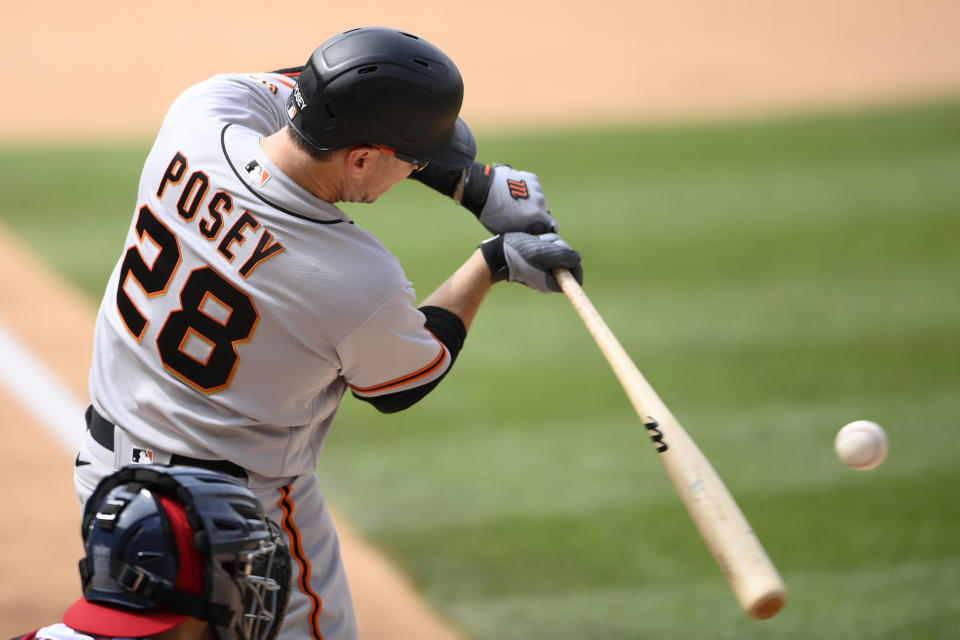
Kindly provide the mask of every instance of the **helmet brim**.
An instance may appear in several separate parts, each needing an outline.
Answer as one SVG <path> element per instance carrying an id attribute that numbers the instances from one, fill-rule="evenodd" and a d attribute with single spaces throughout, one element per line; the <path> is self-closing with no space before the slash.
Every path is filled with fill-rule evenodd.
<path id="1" fill-rule="evenodd" d="M 105 606 L 81 598 L 64 613 L 63 621 L 66 625 L 77 631 L 98 636 L 138 638 L 155 635 L 174 628 L 190 617 L 186 615 L 159 608 L 148 610 L 123 609 L 115 606 Z"/>
<path id="2" fill-rule="evenodd" d="M 463 119 L 458 117 L 452 134 L 445 145 L 434 150 L 419 154 L 423 159 L 441 167 L 449 169 L 462 169 L 470 166 L 477 156 L 477 146 L 475 138 L 469 127 Z"/>

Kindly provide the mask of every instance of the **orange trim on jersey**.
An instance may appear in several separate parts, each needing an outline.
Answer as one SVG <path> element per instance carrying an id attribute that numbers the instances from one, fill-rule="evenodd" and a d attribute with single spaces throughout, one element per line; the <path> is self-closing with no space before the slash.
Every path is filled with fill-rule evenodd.
<path id="1" fill-rule="evenodd" d="M 287 87 L 292 89 L 295 85 L 295 84 L 296 83 L 287 81 L 284 79 L 279 79 L 278 77 L 277 82 Z M 282 77 L 287 76 L 287 74 L 278 74 Z"/>
<path id="2" fill-rule="evenodd" d="M 300 575 L 297 583 L 300 589 L 312 602 L 309 620 L 311 636 L 314 640 L 324 640 L 319 627 L 318 617 L 322 609 L 322 598 L 314 592 L 310 585 L 311 565 L 308 557 L 303 549 L 301 533 L 293 520 L 295 506 L 290 494 L 291 494 L 290 484 L 278 488 L 281 495 L 277 503 L 284 514 L 281 525 L 290 540 L 290 549 L 292 558 L 296 561 L 300 569 Z"/>
<path id="3" fill-rule="evenodd" d="M 423 368 L 414 372 L 393 380 L 368 387 L 359 387 L 348 383 L 348 386 L 354 391 L 358 393 L 368 393 L 385 390 L 394 387 L 402 386 L 428 376 L 439 368 L 446 362 L 448 351 L 446 347 L 431 333 L 431 334 L 441 347 L 439 355 L 430 363 Z"/>

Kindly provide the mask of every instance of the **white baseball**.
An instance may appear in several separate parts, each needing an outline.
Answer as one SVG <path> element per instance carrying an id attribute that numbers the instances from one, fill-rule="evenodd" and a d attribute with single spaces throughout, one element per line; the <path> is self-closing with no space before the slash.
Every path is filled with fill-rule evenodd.
<path id="1" fill-rule="evenodd" d="M 843 463 L 854 469 L 864 471 L 875 468 L 883 462 L 889 452 L 889 444 L 887 436 L 883 428 L 876 423 L 866 420 L 859 420 L 850 423 L 841 428 L 835 439 L 834 447 L 838 456 Z"/>

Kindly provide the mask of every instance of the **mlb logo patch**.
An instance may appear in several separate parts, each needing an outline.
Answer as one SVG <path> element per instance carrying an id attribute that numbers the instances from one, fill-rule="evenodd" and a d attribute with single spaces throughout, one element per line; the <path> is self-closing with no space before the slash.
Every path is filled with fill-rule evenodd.
<path id="1" fill-rule="evenodd" d="M 259 187 L 263 186 L 271 175 L 264 169 L 262 167 L 256 159 L 252 159 L 244 167 L 244 169 L 253 182 Z"/>
<path id="2" fill-rule="evenodd" d="M 136 464 L 152 464 L 154 457 L 154 451 L 147 449 L 133 448 L 132 453 L 132 462 Z"/>

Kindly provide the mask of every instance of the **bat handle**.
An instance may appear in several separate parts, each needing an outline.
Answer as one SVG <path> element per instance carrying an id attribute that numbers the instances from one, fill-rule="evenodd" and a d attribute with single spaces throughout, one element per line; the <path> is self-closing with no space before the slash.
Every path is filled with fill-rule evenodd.
<path id="1" fill-rule="evenodd" d="M 582 290 L 569 270 L 564 268 L 558 268 L 553 270 L 554 275 L 564 292 L 569 298 L 572 290 L 578 289 Z"/>
<path id="2" fill-rule="evenodd" d="M 634 408 L 645 424 L 655 424 L 659 421 L 651 414 L 646 398 L 654 398 L 655 394 L 634 363 L 574 277 L 567 269 L 559 268 L 552 271 L 563 291 L 593 337 L 624 389 Z"/>

